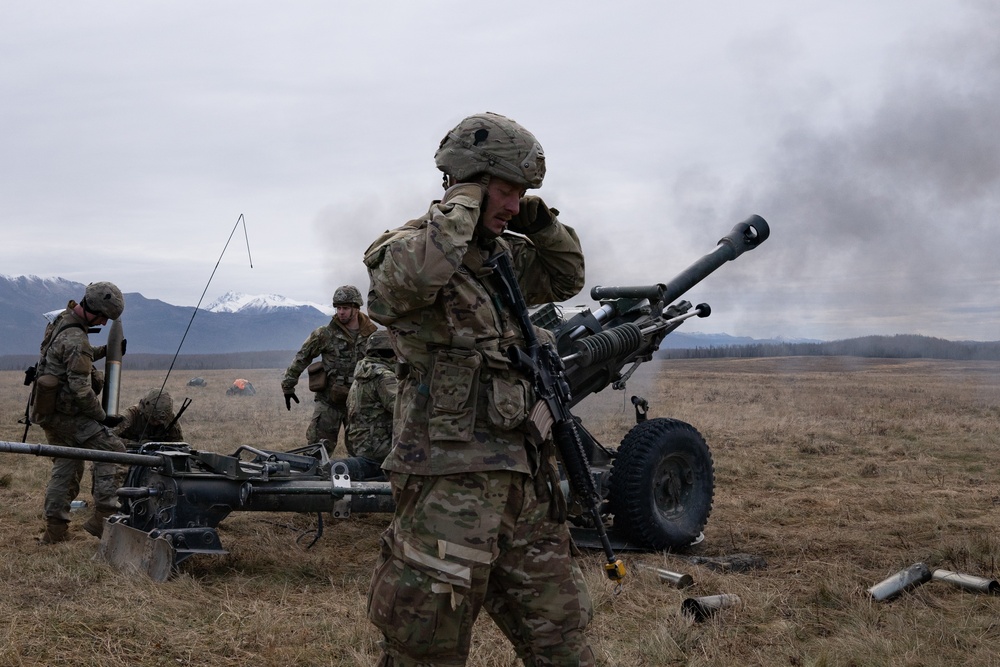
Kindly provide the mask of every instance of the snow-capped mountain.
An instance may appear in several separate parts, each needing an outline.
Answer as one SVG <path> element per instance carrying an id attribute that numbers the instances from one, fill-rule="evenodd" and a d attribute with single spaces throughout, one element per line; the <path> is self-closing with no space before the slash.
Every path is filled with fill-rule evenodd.
<path id="1" fill-rule="evenodd" d="M 149 299 L 138 293 L 125 292 L 126 308 L 123 320 L 129 351 L 135 353 L 171 354 L 176 352 L 183 341 L 183 352 L 189 354 L 207 354 L 251 351 L 296 350 L 312 330 L 329 322 L 333 308 L 271 296 L 226 295 L 208 308 L 196 311 L 190 306 L 175 306 L 156 299 Z M 63 279 L 0 275 L 0 355 L 37 354 L 47 320 L 61 312 L 70 299 L 80 300 L 86 288 L 84 284 Z M 104 342 L 105 331 L 90 338 L 95 345 Z"/>
<path id="2" fill-rule="evenodd" d="M 274 312 L 282 309 L 293 308 L 311 307 L 329 316 L 333 316 L 335 309 L 331 306 L 325 306 L 313 302 L 297 301 L 276 294 L 256 295 L 251 295 L 230 291 L 220 297 L 204 308 L 204 310 L 219 313 L 260 312 Z"/>
<path id="3" fill-rule="evenodd" d="M 139 353 L 173 354 L 183 340 L 183 352 L 190 354 L 297 349 L 313 329 L 328 323 L 334 311 L 332 306 L 293 300 L 277 295 L 249 295 L 230 291 L 196 313 L 191 306 L 176 306 L 135 293 L 126 293 L 126 309 L 123 320 L 130 351 Z M 68 300 L 82 298 L 86 285 L 59 278 L 0 275 L 0 354 L 36 354 L 47 319 L 62 311 Z M 675 331 L 665 338 L 660 348 L 692 348 L 775 342 L 722 334 Z M 782 338 L 781 342 L 814 342 L 806 340 Z M 102 343 L 101 334 L 92 339 L 95 344 Z"/>

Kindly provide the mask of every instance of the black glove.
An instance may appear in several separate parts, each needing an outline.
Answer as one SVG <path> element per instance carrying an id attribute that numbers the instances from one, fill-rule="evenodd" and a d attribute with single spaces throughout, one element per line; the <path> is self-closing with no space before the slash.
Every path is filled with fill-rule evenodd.
<path id="1" fill-rule="evenodd" d="M 548 208 L 539 196 L 524 196 L 520 201 L 520 208 L 519 213 L 510 219 L 507 226 L 508 230 L 516 233 L 528 235 L 538 232 L 550 226 L 558 214 L 558 210 Z"/>
<path id="2" fill-rule="evenodd" d="M 103 421 L 99 422 L 104 426 L 110 428 L 114 428 L 121 424 L 124 420 L 124 417 L 119 415 L 107 415 Z"/>
<path id="3" fill-rule="evenodd" d="M 124 356 L 126 352 L 127 341 L 128 340 L 123 338 L 121 344 L 121 354 Z"/>
<path id="4" fill-rule="evenodd" d="M 295 390 L 285 390 L 284 397 L 287 410 L 291 411 L 291 402 L 293 399 L 297 405 L 299 401 L 294 391 Z"/>

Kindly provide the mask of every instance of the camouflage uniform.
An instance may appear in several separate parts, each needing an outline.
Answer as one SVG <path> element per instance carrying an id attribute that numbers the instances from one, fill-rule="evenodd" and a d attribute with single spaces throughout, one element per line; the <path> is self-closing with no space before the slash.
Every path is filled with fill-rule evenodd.
<path id="1" fill-rule="evenodd" d="M 77 304 L 71 301 L 66 309 L 48 326 L 41 348 L 41 357 L 36 376 L 56 376 L 59 381 L 54 413 L 46 415 L 35 413 L 31 419 L 43 428 L 49 444 L 124 453 L 125 448 L 120 439 L 101 423 L 107 416 L 97 395 L 103 386 L 103 376 L 93 365 L 93 361 L 105 358 L 106 346 L 92 347 L 89 342 L 87 324 L 72 310 Z M 55 458 L 45 495 L 44 512 L 47 522 L 68 524 L 70 518 L 70 504 L 79 494 L 85 461 Z M 95 504 L 94 516 L 86 524 L 89 533 L 103 529 L 103 518 L 117 510 L 118 505 L 116 492 L 124 478 L 124 468 L 112 463 L 92 462 L 92 493 Z"/>
<path id="2" fill-rule="evenodd" d="M 394 359 L 378 356 L 370 348 L 375 337 L 386 335 L 384 331 L 369 336 L 369 351 L 356 367 L 354 374 L 354 381 L 349 391 L 347 402 L 347 437 L 348 451 L 351 456 L 363 457 L 381 465 L 391 448 L 394 406 L 397 390 Z"/>
<path id="3" fill-rule="evenodd" d="M 123 422 L 114 429 L 115 434 L 124 440 L 137 444 L 149 442 L 183 442 L 184 440 L 180 424 L 176 422 L 168 429 L 166 428 L 174 419 L 172 398 L 168 392 L 153 389 L 136 405 L 131 406 L 122 414 Z"/>
<path id="4" fill-rule="evenodd" d="M 379 237 L 364 255 L 371 280 L 369 312 L 374 320 L 387 325 L 401 364 L 392 449 L 383 466 L 389 472 L 397 507 L 392 523 L 381 539 L 381 555 L 369 590 L 368 616 L 384 635 L 382 665 L 463 665 L 468 657 L 473 622 L 483 607 L 507 636 L 525 665 L 563 665 L 594 664 L 584 633 L 593 609 L 581 572 L 571 555 L 572 544 L 567 525 L 555 519 L 558 492 L 552 443 L 533 442 L 525 421 L 536 396 L 527 378 L 512 368 L 504 352 L 509 346 L 524 346 L 523 337 L 484 260 L 500 250 L 511 254 L 520 285 L 529 304 L 566 300 L 584 286 L 584 260 L 576 233 L 556 219 L 528 239 L 512 235 L 490 238 L 478 230 L 481 199 L 476 186 L 456 185 L 422 217 Z"/>
<path id="5" fill-rule="evenodd" d="M 332 453 L 337 443 L 341 426 L 345 424 L 347 411 L 346 401 L 349 388 L 353 380 L 353 374 L 367 338 L 377 328 L 366 315 L 358 312 L 359 330 L 354 334 L 334 317 L 329 324 L 314 330 L 304 343 L 286 372 L 280 384 L 284 392 L 293 391 L 301 374 L 315 357 L 321 357 L 327 376 L 327 390 L 314 393 L 314 412 L 307 431 L 307 445 L 326 439 L 328 451 Z"/>

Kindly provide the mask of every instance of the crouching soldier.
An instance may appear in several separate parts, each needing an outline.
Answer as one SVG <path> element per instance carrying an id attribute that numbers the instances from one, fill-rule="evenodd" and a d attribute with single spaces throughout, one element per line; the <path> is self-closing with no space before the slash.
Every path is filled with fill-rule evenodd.
<path id="1" fill-rule="evenodd" d="M 354 372 L 354 381 L 349 391 L 347 401 L 347 443 L 349 456 L 365 458 L 370 463 L 371 477 L 381 477 L 381 464 L 390 451 L 392 443 L 393 413 L 397 389 L 397 379 L 395 373 L 395 355 L 386 330 L 378 330 L 370 335 L 367 342 L 365 356 L 358 364 Z"/>
<path id="2" fill-rule="evenodd" d="M 93 365 L 93 361 L 106 357 L 106 346 L 91 347 L 88 334 L 109 321 L 120 317 L 125 305 L 122 291 L 109 281 L 88 284 L 82 302 L 70 301 L 66 309 L 47 326 L 42 344 L 33 397 L 31 420 L 42 427 L 51 445 L 119 452 L 125 452 L 124 443 L 110 430 L 122 421 L 121 417 L 107 415 L 98 396 L 102 388 L 103 376 Z M 44 545 L 67 540 L 71 501 L 79 494 L 85 462 L 55 457 L 44 500 L 45 530 L 39 541 Z M 105 519 L 118 509 L 116 493 L 123 479 L 124 470 L 114 463 L 92 462 L 92 493 L 95 505 L 94 512 L 83 525 L 84 530 L 98 538 L 102 535 Z"/>
<path id="3" fill-rule="evenodd" d="M 124 440 L 136 445 L 148 442 L 184 442 L 183 434 L 174 412 L 172 398 L 167 390 L 151 389 L 137 404 L 129 407 L 122 415 L 123 421 L 114 430 L 115 434 Z"/>

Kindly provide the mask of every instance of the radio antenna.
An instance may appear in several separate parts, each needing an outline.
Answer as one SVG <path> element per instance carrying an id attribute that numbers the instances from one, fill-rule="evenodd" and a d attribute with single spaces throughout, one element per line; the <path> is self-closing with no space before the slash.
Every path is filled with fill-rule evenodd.
<path id="1" fill-rule="evenodd" d="M 251 269 L 253 268 L 252 259 L 244 215 L 241 213 L 238 218 L 215 265 L 210 276 L 196 305 L 176 351 L 173 357 L 158 394 L 153 406 L 154 410 L 164 389 L 170 374 L 172 370 L 197 313 L 225 253 L 237 229 L 242 223 L 248 254 L 249 263 Z M 145 426 L 143 432 L 140 436 L 140 441 L 145 432 Z"/>

